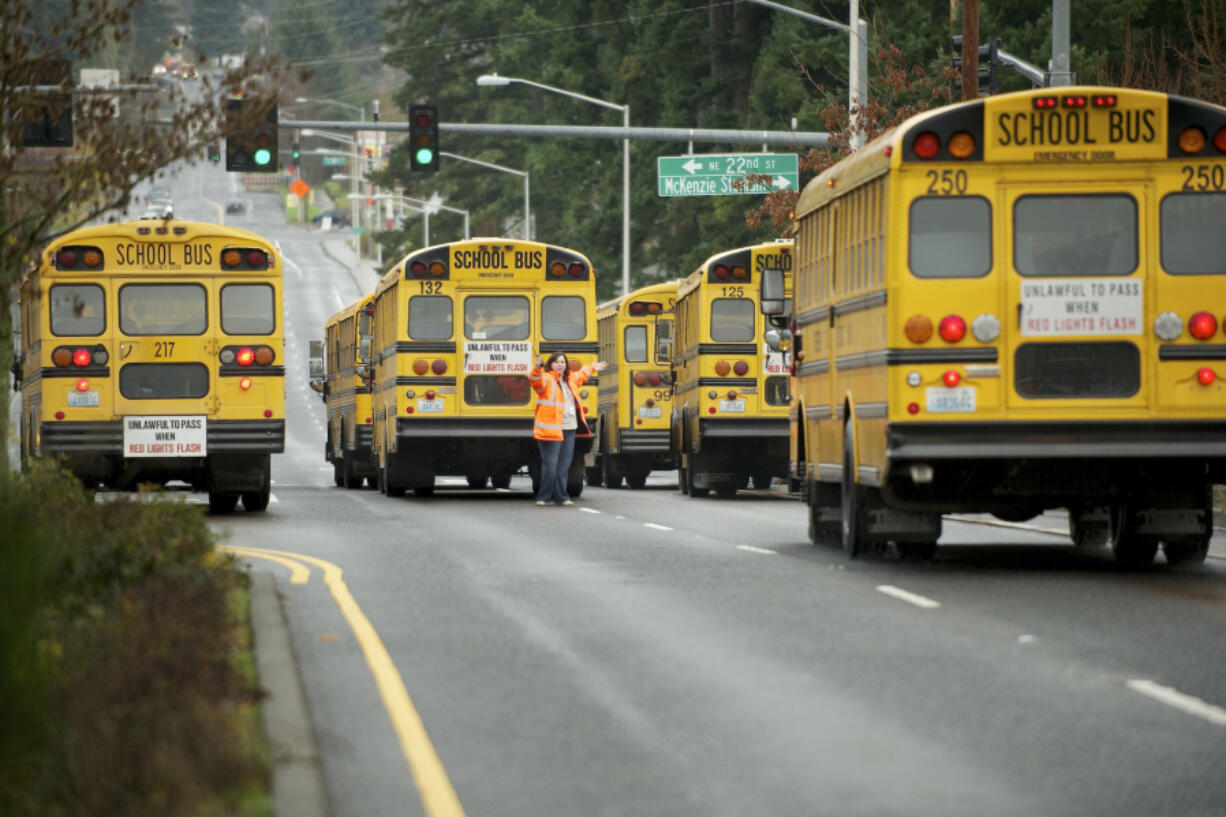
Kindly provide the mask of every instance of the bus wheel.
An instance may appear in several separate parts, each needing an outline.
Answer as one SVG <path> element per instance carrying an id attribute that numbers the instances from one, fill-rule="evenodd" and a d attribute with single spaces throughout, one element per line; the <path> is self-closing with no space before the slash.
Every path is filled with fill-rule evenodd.
<path id="1" fill-rule="evenodd" d="M 1123 501 L 1112 507 L 1112 529 L 1111 533 L 1112 547 L 1116 561 L 1121 564 L 1136 567 L 1152 564 L 1158 548 L 1158 541 L 1151 537 L 1144 537 L 1136 533 L 1136 514 Z"/>
<path id="2" fill-rule="evenodd" d="M 270 489 L 253 492 L 243 492 L 241 496 L 244 508 L 247 512 L 262 512 L 267 509 L 270 499 Z"/>
<path id="3" fill-rule="evenodd" d="M 937 547 L 937 543 L 934 539 L 930 541 L 912 542 L 897 542 L 896 544 L 901 558 L 905 560 L 930 561 L 934 559 Z"/>
<path id="4" fill-rule="evenodd" d="M 511 475 L 496 475 L 491 478 L 491 486 L 496 489 L 507 489 L 510 487 L 511 479 Z"/>
<path id="5" fill-rule="evenodd" d="M 333 459 L 334 477 L 334 482 L 337 487 L 343 487 L 345 484 L 345 477 L 342 466 L 342 462 L 339 462 Z"/>
<path id="6" fill-rule="evenodd" d="M 343 477 L 344 487 L 348 489 L 358 489 L 362 487 L 364 478 L 355 474 L 355 463 L 352 455 L 343 457 Z"/>
<path id="7" fill-rule="evenodd" d="M 586 484 L 590 487 L 598 487 L 602 485 L 602 472 L 600 467 L 585 467 L 585 476 Z"/>
<path id="8" fill-rule="evenodd" d="M 239 495 L 231 493 L 225 493 L 209 491 L 209 508 L 210 514 L 217 515 L 225 515 L 233 512 L 237 506 Z"/>
<path id="9" fill-rule="evenodd" d="M 1202 564 L 1206 559 L 1209 547 L 1209 541 L 1206 537 L 1201 539 L 1172 542 L 1163 542 L 1162 546 L 1165 558 L 1168 564 L 1172 565 L 1189 564 Z"/>
<path id="10" fill-rule="evenodd" d="M 567 495 L 572 498 L 577 498 L 581 496 L 584 485 L 583 481 L 579 481 L 575 482 L 568 482 L 567 487 Z"/>
<path id="11" fill-rule="evenodd" d="M 729 483 L 725 482 L 717 485 L 716 490 L 717 496 L 722 499 L 729 499 L 735 497 L 738 489 L 737 483 Z"/>
<path id="12" fill-rule="evenodd" d="M 628 477 L 627 480 L 628 486 L 632 489 L 637 490 L 641 490 L 646 487 L 647 475 L 637 475 Z"/>
<path id="13" fill-rule="evenodd" d="M 473 489 L 481 489 L 486 487 L 488 476 L 480 476 L 470 475 L 466 477 L 467 485 Z"/>
<path id="14" fill-rule="evenodd" d="M 684 495 L 688 495 L 689 488 L 687 471 L 683 465 L 678 465 L 677 470 L 677 480 L 678 490 Z"/>
<path id="15" fill-rule="evenodd" d="M 434 493 L 434 485 L 429 486 L 421 486 L 413 488 L 414 496 L 419 497 L 431 497 Z"/>
<path id="16" fill-rule="evenodd" d="M 866 552 L 865 533 L 866 521 L 864 494 L 862 487 L 855 481 L 853 448 L 854 440 L 851 423 L 847 423 L 845 427 L 841 501 L 842 518 L 841 523 L 841 538 L 843 549 L 852 560 Z"/>
<path id="17" fill-rule="evenodd" d="M 614 458 L 607 453 L 602 453 L 601 459 L 603 484 L 608 489 L 620 489 L 622 486 L 622 476 L 617 470 Z"/>
<path id="18" fill-rule="evenodd" d="M 772 483 L 772 477 L 769 471 L 762 470 L 754 472 L 751 476 L 753 487 L 757 490 L 768 490 Z"/>

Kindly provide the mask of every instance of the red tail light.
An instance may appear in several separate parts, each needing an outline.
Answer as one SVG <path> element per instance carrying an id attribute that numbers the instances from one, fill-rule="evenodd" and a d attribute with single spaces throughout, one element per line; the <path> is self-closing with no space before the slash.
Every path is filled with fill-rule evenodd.
<path id="1" fill-rule="evenodd" d="M 943 381 L 947 387 L 955 387 L 959 385 L 961 378 L 961 374 L 955 370 L 948 370 L 943 375 Z"/>
<path id="2" fill-rule="evenodd" d="M 239 388 L 245 391 L 250 389 L 252 385 L 252 380 L 248 377 L 244 377 L 239 379 Z"/>
<path id="3" fill-rule="evenodd" d="M 447 364 L 445 360 L 441 359 L 437 359 L 432 362 L 431 369 L 435 375 L 443 375 L 447 370 Z"/>
<path id="4" fill-rule="evenodd" d="M 251 366 L 255 361 L 255 353 L 253 349 L 249 347 L 241 347 L 236 354 L 236 360 L 239 365 L 244 366 Z"/>
<path id="5" fill-rule="evenodd" d="M 82 392 L 88 391 L 90 387 L 90 382 L 87 378 L 83 378 L 78 380 L 75 386 L 77 391 Z"/>
<path id="6" fill-rule="evenodd" d="M 87 366 L 91 363 L 92 355 L 88 349 L 83 348 L 78 348 L 73 352 L 72 359 L 76 366 L 83 367 Z"/>
<path id="7" fill-rule="evenodd" d="M 721 279 L 726 279 L 729 275 L 729 268 L 723 264 L 717 264 L 713 271 L 714 277 Z"/>
<path id="8" fill-rule="evenodd" d="M 922 159 L 930 159 L 937 155 L 940 149 L 940 140 L 933 132 L 925 132 L 918 135 L 913 144 L 913 149 L 916 155 Z"/>
<path id="9" fill-rule="evenodd" d="M 966 323 L 960 316 L 954 315 L 948 315 L 941 320 L 938 331 L 942 338 L 946 341 L 952 343 L 960 341 L 965 337 L 966 331 Z"/>
<path id="10" fill-rule="evenodd" d="M 1217 331 L 1217 319 L 1211 314 L 1207 312 L 1198 312 L 1191 316 L 1189 320 L 1188 327 L 1190 334 L 1194 337 L 1200 340 L 1206 340 L 1212 337 Z"/>
<path id="11" fill-rule="evenodd" d="M 746 375 L 749 369 L 748 365 L 744 360 L 739 360 L 734 363 L 733 370 L 737 376 L 742 376 Z"/>
<path id="12" fill-rule="evenodd" d="M 1204 385 L 1210 385 L 1215 381 L 1216 375 L 1213 369 L 1205 367 L 1198 370 L 1197 374 L 1197 378 L 1200 383 Z"/>
<path id="13" fill-rule="evenodd" d="M 653 372 L 648 375 L 648 381 L 650 385 L 655 386 L 659 386 L 662 382 L 659 373 Z"/>

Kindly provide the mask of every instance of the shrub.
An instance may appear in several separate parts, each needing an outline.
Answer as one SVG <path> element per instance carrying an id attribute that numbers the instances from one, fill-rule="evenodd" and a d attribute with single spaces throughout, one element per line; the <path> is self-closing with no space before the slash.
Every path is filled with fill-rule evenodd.
<path id="1" fill-rule="evenodd" d="M 226 599 L 244 578 L 231 559 L 218 555 L 200 508 L 176 502 L 141 502 L 128 499 L 96 505 L 71 477 L 52 466 L 38 464 L 23 479 L 0 483 L 0 530 L 5 530 L 4 571 L 0 571 L 0 701 L 7 711 L 0 724 L 0 813 L 52 815 L 201 815 L 231 813 L 242 789 L 267 779 L 263 761 L 243 732 L 238 709 L 255 698 L 254 685 L 243 681 L 233 666 L 235 621 Z"/>

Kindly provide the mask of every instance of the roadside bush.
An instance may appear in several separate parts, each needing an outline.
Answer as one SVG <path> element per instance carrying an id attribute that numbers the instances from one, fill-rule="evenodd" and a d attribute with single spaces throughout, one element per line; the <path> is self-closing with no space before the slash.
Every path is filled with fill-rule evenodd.
<path id="1" fill-rule="evenodd" d="M 266 786 L 266 765 L 239 712 L 256 697 L 254 685 L 235 672 L 234 659 L 236 623 L 227 600 L 245 578 L 229 558 L 218 554 L 200 509 L 180 503 L 122 500 L 97 505 L 73 478 L 54 467 L 38 463 L 25 477 L 0 483 L 0 530 L 5 538 L 0 584 L 0 695 L 0 815 L 230 815 L 248 790 Z"/>

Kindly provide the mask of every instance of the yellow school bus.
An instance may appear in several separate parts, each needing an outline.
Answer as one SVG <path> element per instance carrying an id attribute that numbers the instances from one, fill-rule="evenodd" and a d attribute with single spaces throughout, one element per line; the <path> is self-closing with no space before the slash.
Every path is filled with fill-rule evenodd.
<path id="1" fill-rule="evenodd" d="M 344 308 L 329 318 L 324 327 L 324 340 L 319 346 L 322 353 L 322 360 L 312 355 L 311 364 L 323 369 L 311 382 L 313 388 L 319 390 L 327 408 L 328 429 L 325 444 L 325 459 L 333 465 L 335 485 L 352 489 L 361 488 L 364 479 L 374 486 L 376 471 L 372 457 L 373 419 L 371 404 L 370 371 L 367 366 L 371 345 L 375 295 L 371 293 Z"/>
<path id="2" fill-rule="evenodd" d="M 788 308 L 783 298 L 763 297 L 763 285 L 774 284 L 782 296 L 790 292 L 794 254 L 793 242 L 786 238 L 714 254 L 678 286 L 674 324 L 673 399 L 670 426 L 671 444 L 678 466 L 678 485 L 682 492 L 694 497 L 706 496 L 713 487 L 720 497 L 730 497 L 751 483 L 758 489 L 767 489 L 774 477 L 786 478 L 788 457 L 789 362 L 785 352 L 772 350 L 765 344 L 772 317 L 782 320 Z"/>
<path id="3" fill-rule="evenodd" d="M 1213 306 L 1226 298 L 1226 108 L 1159 93 L 1104 87 L 1067 87 L 1012 93 L 942 107 L 913 117 L 808 183 L 796 207 L 797 265 L 794 335 L 796 422 L 792 469 L 804 482 L 813 541 L 836 537 L 851 556 L 889 540 L 924 557 L 933 554 L 943 511 L 978 511 L 1020 521 L 1049 508 L 1068 508 L 1071 537 L 1082 545 L 1111 543 L 1120 562 L 1149 563 L 1161 543 L 1168 563 L 1204 560 L 1211 528 L 1210 484 L 1222 480 L 1226 456 L 1226 340 Z"/>
<path id="4" fill-rule="evenodd" d="M 390 497 L 412 489 L 417 496 L 431 495 L 438 475 L 465 476 L 470 487 L 508 488 L 513 475 L 526 466 L 536 492 L 540 477 L 539 451 L 532 435 L 536 397 L 527 380 L 535 357 L 564 351 L 572 368 L 596 361 L 595 278 L 590 260 L 575 250 L 539 242 L 497 238 L 477 238 L 432 246 L 406 255 L 380 280 L 375 292 L 372 404 L 375 454 L 380 489 Z M 583 489 L 583 458 L 591 446 L 591 437 L 579 437 L 568 479 L 568 493 L 577 497 Z M 598 378 L 592 377 L 578 395 L 584 416 L 595 410 Z"/>
<path id="5" fill-rule="evenodd" d="M 679 280 L 647 286 L 598 306 L 597 313 L 599 357 L 610 365 L 602 372 L 598 400 L 598 415 L 595 441 L 586 461 L 588 484 L 618 489 L 624 480 L 633 489 L 642 489 L 651 470 L 673 470 L 677 465 L 670 445 L 672 333 L 673 312 Z"/>
<path id="6" fill-rule="evenodd" d="M 52 242 L 20 282 L 21 348 L 18 362 L 22 399 L 20 429 L 22 458 L 62 455 L 81 481 L 125 488 L 144 482 L 187 481 L 195 490 L 208 491 L 212 511 L 232 512 L 241 496 L 246 511 L 265 511 L 270 499 L 270 455 L 284 449 L 284 350 L 282 314 L 282 268 L 273 244 L 250 232 L 206 223 L 143 220 L 77 229 Z"/>

